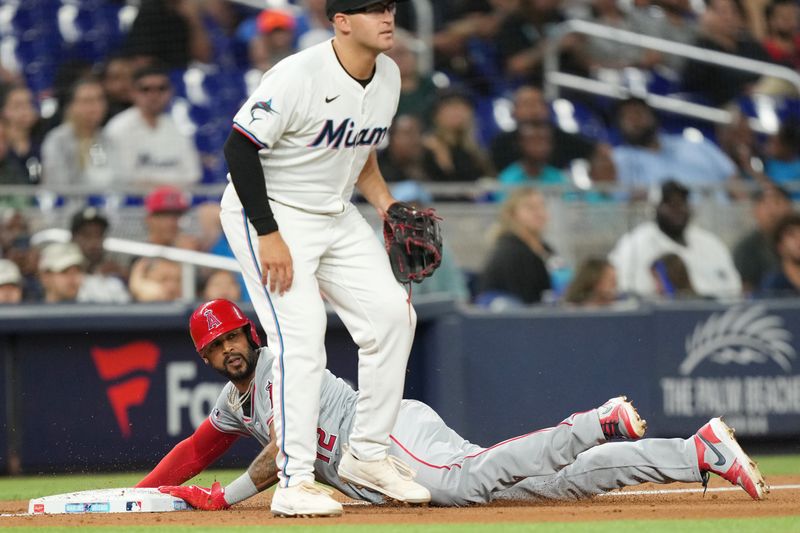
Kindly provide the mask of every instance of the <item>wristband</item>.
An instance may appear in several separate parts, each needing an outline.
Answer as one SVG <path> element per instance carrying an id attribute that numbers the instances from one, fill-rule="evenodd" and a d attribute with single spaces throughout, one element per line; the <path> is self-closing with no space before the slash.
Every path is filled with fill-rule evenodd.
<path id="1" fill-rule="evenodd" d="M 233 505 L 249 498 L 253 496 L 259 492 L 256 486 L 251 479 L 249 474 L 246 472 L 226 486 L 223 497 L 229 505 Z"/>

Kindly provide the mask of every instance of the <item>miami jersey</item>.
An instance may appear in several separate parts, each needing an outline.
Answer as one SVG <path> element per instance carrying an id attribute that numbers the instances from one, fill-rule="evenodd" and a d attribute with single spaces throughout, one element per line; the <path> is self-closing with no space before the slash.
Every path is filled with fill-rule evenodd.
<path id="1" fill-rule="evenodd" d="M 369 155 L 386 137 L 399 101 L 400 83 L 399 69 L 391 59 L 382 54 L 377 57 L 374 76 L 365 87 L 349 75 L 340 64 L 331 41 L 326 41 L 286 58 L 265 73 L 258 87 L 235 115 L 233 127 L 262 149 L 260 154 L 269 196 L 272 200 L 308 212 L 322 214 L 337 214 L 343 212 L 352 195 L 355 183 Z"/>

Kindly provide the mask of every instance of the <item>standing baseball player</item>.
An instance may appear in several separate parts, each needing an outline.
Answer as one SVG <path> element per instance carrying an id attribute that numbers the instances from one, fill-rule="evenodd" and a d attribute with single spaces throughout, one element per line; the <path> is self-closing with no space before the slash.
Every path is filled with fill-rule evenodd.
<path id="1" fill-rule="evenodd" d="M 313 484 L 321 387 L 326 361 L 324 343 L 326 316 L 322 294 L 344 322 L 360 349 L 358 371 L 359 395 L 353 427 L 338 472 L 341 477 L 401 501 L 419 503 L 430 501 L 430 493 L 406 475 L 408 468 L 389 454 L 389 433 L 397 418 L 416 320 L 402 287 L 395 281 L 386 253 L 373 237 L 371 228 L 350 201 L 356 187 L 383 217 L 395 203 L 378 168 L 375 148 L 384 140 L 397 107 L 400 88 L 399 68 L 383 53 L 393 45 L 395 1 L 327 0 L 326 8 L 335 30 L 335 38 L 286 58 L 264 74 L 261 83 L 238 112 L 224 150 L 231 177 L 221 202 L 221 221 L 226 236 L 241 267 L 252 302 L 275 353 L 273 372 L 274 425 L 279 483 L 270 508 L 277 515 L 339 515 L 342 506 Z"/>
<path id="2" fill-rule="evenodd" d="M 446 425 L 436 412 L 422 402 L 404 400 L 391 435 L 390 451 L 418 468 L 418 479 L 430 492 L 435 505 L 456 506 L 513 498 L 576 499 L 646 482 L 707 482 L 711 471 L 742 487 L 754 500 L 764 498 L 767 488 L 757 467 L 738 445 L 729 427 L 716 417 L 688 439 L 646 439 L 634 442 L 643 436 L 646 425 L 626 398 L 617 396 L 596 409 L 572 415 L 555 427 L 539 430 L 484 448 L 466 441 Z M 136 486 L 155 487 L 185 500 L 195 508 L 209 510 L 226 509 L 278 481 L 277 448 L 272 430 L 274 381 L 272 370 L 273 353 L 266 347 L 260 348 L 254 326 L 233 303 L 225 300 L 215 300 L 199 306 L 190 319 L 190 332 L 202 360 L 229 379 L 210 415 L 191 436 L 180 443 Z M 383 502 L 382 494 L 347 483 L 337 473 L 344 446 L 353 427 L 353 414 L 359 393 L 326 370 L 323 381 L 320 415 L 317 430 L 315 473 L 318 479 L 351 497 L 375 503 Z M 223 489 L 217 482 L 210 489 L 193 486 L 177 486 L 209 466 L 240 436 L 253 436 L 265 447 L 245 473 Z M 625 441 L 605 443 L 612 438 Z"/>

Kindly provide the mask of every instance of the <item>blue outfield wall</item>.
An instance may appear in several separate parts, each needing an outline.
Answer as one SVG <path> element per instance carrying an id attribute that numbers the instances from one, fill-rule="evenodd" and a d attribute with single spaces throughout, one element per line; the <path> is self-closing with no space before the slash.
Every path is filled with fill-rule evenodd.
<path id="1" fill-rule="evenodd" d="M 559 422 L 570 413 L 594 408 L 612 395 L 628 394 L 649 422 L 649 436 L 687 436 L 712 415 L 724 414 L 741 435 L 757 437 L 800 437 L 800 363 L 797 354 L 800 332 L 800 302 L 750 303 L 734 306 L 704 303 L 609 312 L 538 310 L 493 314 L 455 307 L 452 302 L 418 299 L 419 324 L 406 378 L 406 397 L 427 401 L 466 439 L 484 445 Z M 0 376 L 6 405 L 0 416 L 0 468 L 6 470 L 10 450 L 19 454 L 24 472 L 148 468 L 204 420 L 224 381 L 195 355 L 186 328 L 191 306 L 173 305 L 95 307 L 75 306 L 0 308 L 0 338 L 4 347 Z M 330 314 L 327 347 L 329 369 L 355 384 L 358 352 L 342 324 Z M 220 465 L 245 466 L 258 448 L 253 439 L 242 439 Z"/>
<path id="2" fill-rule="evenodd" d="M 796 354 L 800 345 L 800 302 L 759 302 L 728 306 L 706 302 L 659 307 L 648 307 L 632 312 L 603 312 L 536 310 L 500 315 L 466 311 L 453 318 L 436 322 L 429 352 L 428 400 L 459 433 L 482 446 L 561 421 L 568 414 L 597 406 L 610 397 L 626 393 L 649 423 L 648 437 L 687 437 L 712 416 L 724 415 L 739 435 L 757 438 L 800 437 L 800 363 Z"/>

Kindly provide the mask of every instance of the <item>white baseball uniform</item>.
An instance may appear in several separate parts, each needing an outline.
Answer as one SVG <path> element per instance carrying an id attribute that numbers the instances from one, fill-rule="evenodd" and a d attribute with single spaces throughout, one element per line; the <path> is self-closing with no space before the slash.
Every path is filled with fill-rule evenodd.
<path id="1" fill-rule="evenodd" d="M 312 479 L 321 382 L 326 362 L 324 343 L 326 315 L 321 293 L 330 302 L 360 348 L 358 374 L 360 394 L 350 444 L 355 455 L 364 461 L 384 458 L 389 446 L 389 433 L 397 417 L 416 320 L 402 288 L 393 277 L 387 255 L 358 211 L 350 202 L 356 182 L 369 155 L 385 137 L 397 107 L 400 87 L 399 69 L 386 55 L 378 55 L 373 77 L 365 86 L 350 76 L 340 64 L 330 40 L 288 57 L 264 74 L 260 84 L 234 118 L 234 129 L 262 148 L 259 152 L 272 212 L 292 256 L 294 275 L 292 287 L 282 297 L 262 285 L 256 231 L 248 221 L 233 185 L 229 183 L 221 202 L 221 222 L 230 245 L 242 269 L 249 295 L 276 356 L 274 366 L 275 429 L 278 441 L 281 486 L 290 486 Z"/>
<path id="2" fill-rule="evenodd" d="M 486 448 L 470 443 L 446 425 L 436 412 L 424 403 L 404 399 L 397 420 L 391 433 L 390 453 L 400 458 L 417 471 L 416 481 L 430 490 L 434 505 L 455 506 L 487 502 L 497 499 L 579 499 L 622 487 L 648 482 L 660 483 L 701 481 L 693 439 L 646 439 L 635 442 L 606 443 L 596 410 L 575 414 L 555 426 L 512 438 Z M 346 442 L 354 423 L 353 416 L 359 395 L 346 383 L 325 369 L 323 376 L 319 420 L 316 424 L 316 478 L 351 497 L 376 503 L 383 502 L 383 495 L 343 482 L 336 473 L 342 454 L 341 442 Z M 230 382 L 226 385 L 208 419 L 221 432 L 255 437 L 264 447 L 269 443 L 269 425 L 274 413 L 270 391 L 273 387 L 273 355 L 267 347 L 260 349 L 250 400 L 243 408 L 235 405 L 239 394 Z"/>

